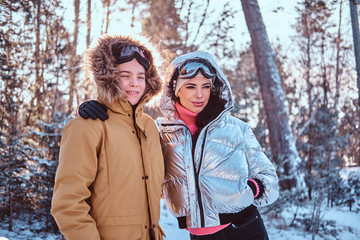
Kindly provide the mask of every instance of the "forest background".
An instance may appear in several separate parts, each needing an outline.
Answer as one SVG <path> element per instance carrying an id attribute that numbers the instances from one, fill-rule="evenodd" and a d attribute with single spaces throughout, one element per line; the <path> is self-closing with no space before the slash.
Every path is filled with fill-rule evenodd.
<path id="1" fill-rule="evenodd" d="M 269 214 L 276 219 L 284 209 L 291 207 L 311 206 L 313 214 L 307 215 L 295 211 L 289 227 L 304 226 L 314 236 L 327 233 L 327 225 L 323 218 L 324 210 L 337 206 L 353 212 L 360 212 L 360 174 L 342 175 L 342 170 L 360 167 L 360 126 L 359 96 L 350 10 L 351 3 L 355 6 L 356 0 L 304 0 L 292 1 L 276 0 L 271 2 L 250 0 L 233 1 L 187 0 L 100 0 L 48 1 L 32 0 L 22 1 L 0 0 L 0 87 L 1 115 L 0 130 L 0 228 L 15 229 L 14 220 L 25 219 L 30 226 L 37 222 L 43 222 L 32 231 L 60 233 L 50 213 L 50 206 L 62 130 L 68 121 L 76 116 L 76 109 L 82 101 L 96 97 L 96 88 L 90 75 L 83 69 L 82 62 L 83 53 L 87 46 L 95 43 L 98 36 L 105 33 L 127 34 L 132 33 L 143 33 L 156 42 L 167 64 L 174 56 L 196 50 L 206 50 L 214 55 L 232 85 L 235 105 L 232 114 L 249 123 L 252 127 L 265 152 L 275 165 L 280 179 L 281 195 L 276 203 L 263 210 L 264 214 Z M 269 38 L 266 31 L 275 31 L 271 18 L 283 18 L 284 28 L 268 34 L 277 38 Z M 161 114 L 155 105 L 145 110 L 155 118 Z M 264 22 L 259 12 L 265 12 Z"/>

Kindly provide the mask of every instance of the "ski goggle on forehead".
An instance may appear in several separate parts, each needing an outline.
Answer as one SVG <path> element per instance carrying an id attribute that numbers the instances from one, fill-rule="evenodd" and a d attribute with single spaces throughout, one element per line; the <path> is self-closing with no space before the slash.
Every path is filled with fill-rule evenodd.
<path id="1" fill-rule="evenodd" d="M 122 44 L 112 45 L 112 54 L 115 58 L 117 64 L 120 64 L 131 61 L 134 58 L 138 59 L 137 60 L 144 68 L 147 71 L 150 66 L 149 55 L 150 55 L 148 51 L 142 49 L 138 46 L 134 45 Z"/>
<path id="2" fill-rule="evenodd" d="M 206 62 L 204 61 L 198 60 L 196 61 L 186 62 L 179 67 L 178 70 L 178 78 L 186 79 L 190 79 L 195 77 L 199 72 L 200 71 L 204 77 L 211 79 L 215 77 L 216 73 L 214 69 Z"/>

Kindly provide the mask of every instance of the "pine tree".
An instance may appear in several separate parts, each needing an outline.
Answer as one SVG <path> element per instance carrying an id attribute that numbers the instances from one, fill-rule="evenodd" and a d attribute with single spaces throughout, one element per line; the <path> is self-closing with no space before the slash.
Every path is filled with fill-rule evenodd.
<path id="1" fill-rule="evenodd" d="M 25 68 L 24 63 L 28 61 L 27 57 L 23 54 L 23 50 L 27 48 L 28 44 L 26 40 L 17 38 L 17 35 L 23 34 L 23 30 L 20 27 L 20 22 L 14 21 L 14 15 L 21 11 L 24 6 L 21 2 L 13 4 L 10 2 L 2 2 L 1 7 L 3 16 L 0 20 L 0 25 L 7 27 L 1 29 L 0 35 L 1 55 L 1 66 L 0 70 L 1 82 L 0 96 L 1 104 L 1 112 L 0 159 L 1 159 L 0 166 L 0 191 L 2 202 L 1 207 L 1 211 L 9 217 L 8 226 L 9 231 L 12 231 L 14 215 L 19 213 L 19 209 L 28 208 L 28 202 L 26 198 L 26 181 L 29 177 L 25 175 L 27 172 L 26 161 L 28 157 L 23 150 L 23 138 L 20 112 L 24 99 L 21 94 L 27 80 L 27 77 L 20 73 L 20 69 Z M 21 49 L 17 46 L 23 46 Z"/>
<path id="2" fill-rule="evenodd" d="M 50 123 L 40 122 L 36 129 L 39 129 L 37 130 L 30 129 L 28 135 L 27 150 L 31 156 L 28 161 L 28 164 L 31 174 L 29 190 L 29 195 L 33 196 L 33 205 L 35 214 L 41 219 L 45 219 L 46 224 L 41 231 L 53 231 L 55 234 L 58 230 L 56 223 L 50 214 L 51 206 L 51 201 L 53 190 L 55 175 L 58 163 L 61 135 L 64 127 L 71 118 L 71 116 L 55 112 L 54 117 Z M 41 148 L 32 145 L 36 144 L 40 144 Z"/>
<path id="3" fill-rule="evenodd" d="M 307 106 L 304 106 L 301 116 L 299 120 L 302 127 L 298 134 L 297 146 L 302 157 L 305 160 L 302 166 L 306 171 L 305 180 L 308 191 L 308 199 L 307 204 L 311 204 L 313 208 L 313 214 L 309 220 L 309 224 L 313 240 L 319 232 L 320 227 L 323 223 L 322 220 L 325 209 L 332 206 L 335 201 L 343 197 L 336 193 L 342 188 L 343 182 L 339 172 L 343 164 L 343 153 L 347 145 L 348 136 L 341 133 L 339 126 L 338 103 L 339 98 L 343 98 L 339 92 L 339 86 L 342 74 L 338 67 L 342 65 L 340 56 L 346 52 L 342 41 L 339 34 L 341 26 L 336 29 L 336 25 L 332 20 L 332 15 L 336 9 L 333 1 L 309 0 L 304 0 L 297 9 L 299 13 L 298 23 L 296 27 L 298 31 L 297 42 L 302 52 L 300 62 L 304 68 L 302 68 L 304 82 L 306 83 Z"/>
<path id="4" fill-rule="evenodd" d="M 51 219 L 49 209 L 51 198 L 50 193 L 51 189 L 48 185 L 45 191 L 40 191 L 36 186 L 43 184 L 43 177 L 39 177 L 39 167 L 34 166 L 34 159 L 41 162 L 48 158 L 42 153 L 42 148 L 47 146 L 46 144 L 28 134 L 28 126 L 40 128 L 33 123 L 38 123 L 42 120 L 49 121 L 54 118 L 56 110 L 64 112 L 64 103 L 59 86 L 66 77 L 65 64 L 67 60 L 69 43 L 68 34 L 62 23 L 62 17 L 56 14 L 61 7 L 58 1 L 44 2 L 20 1 L 16 2 L 5 0 L 0 5 L 2 14 L 0 20 L 0 61 L 1 65 L 0 72 L 1 81 L 0 90 L 1 111 L 0 160 L 0 209 L 2 220 L 8 221 L 8 230 L 13 230 L 13 219 L 21 217 L 25 214 L 29 214 L 29 222 L 34 214 Z M 51 184 L 50 178 L 54 177 L 54 171 L 49 171 L 47 182 Z M 45 206 L 47 210 L 43 211 Z"/>

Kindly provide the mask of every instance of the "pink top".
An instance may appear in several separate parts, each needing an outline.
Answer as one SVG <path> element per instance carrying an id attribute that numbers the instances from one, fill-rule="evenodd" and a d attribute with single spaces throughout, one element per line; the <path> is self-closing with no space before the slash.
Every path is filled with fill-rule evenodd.
<path id="1" fill-rule="evenodd" d="M 195 228 L 186 228 L 191 234 L 196 235 L 200 235 L 198 236 L 205 235 L 213 234 L 225 228 L 231 224 L 232 223 L 227 223 L 229 224 L 220 225 L 211 227 Z"/>
<path id="2" fill-rule="evenodd" d="M 191 132 L 192 136 L 193 135 L 198 131 L 198 127 L 197 127 L 195 122 L 197 114 L 192 112 L 184 107 L 178 102 L 176 102 L 175 105 L 178 115 L 184 122 L 187 126 Z M 231 224 L 232 223 L 228 223 L 228 224 L 210 227 L 196 228 L 186 228 L 191 234 L 196 235 L 207 235 L 215 233 L 225 228 Z"/>
<path id="3" fill-rule="evenodd" d="M 177 110 L 178 115 L 185 123 L 191 132 L 192 136 L 193 135 L 198 131 L 198 127 L 197 127 L 195 122 L 197 114 L 189 110 L 184 107 L 177 101 L 175 104 L 175 106 Z"/>

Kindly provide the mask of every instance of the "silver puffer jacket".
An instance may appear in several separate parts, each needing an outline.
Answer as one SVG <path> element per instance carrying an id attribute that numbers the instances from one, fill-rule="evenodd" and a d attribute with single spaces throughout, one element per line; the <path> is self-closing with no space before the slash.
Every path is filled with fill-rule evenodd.
<path id="1" fill-rule="evenodd" d="M 180 218 L 186 217 L 186 226 L 193 228 L 215 226 L 220 225 L 220 214 L 237 213 L 251 205 L 264 206 L 273 203 L 278 197 L 278 179 L 274 168 L 272 164 L 262 151 L 262 149 L 249 126 L 245 123 L 229 114 L 233 106 L 230 84 L 211 55 L 205 52 L 193 52 L 174 59 L 167 71 L 166 78 L 168 82 L 174 70 L 186 60 L 198 57 L 206 59 L 216 69 L 218 78 L 224 83 L 221 97 L 227 100 L 224 111 L 205 127 L 201 130 L 193 153 L 191 132 L 181 119 L 176 118 L 174 104 L 169 93 L 164 94 L 161 102 L 165 117 L 157 120 L 160 132 L 165 162 L 165 177 L 162 188 L 166 204 L 174 216 Z M 264 187 L 264 193 L 261 198 L 255 200 L 251 189 L 247 184 L 247 179 L 257 179 L 261 181 Z"/>

